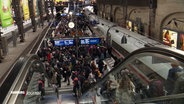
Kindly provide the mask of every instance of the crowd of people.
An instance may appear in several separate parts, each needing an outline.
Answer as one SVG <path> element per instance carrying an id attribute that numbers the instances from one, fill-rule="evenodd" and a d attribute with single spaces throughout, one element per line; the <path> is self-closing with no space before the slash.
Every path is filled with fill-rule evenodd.
<path id="1" fill-rule="evenodd" d="M 75 88 L 81 87 L 82 91 L 84 91 L 92 84 L 102 78 L 107 72 L 107 65 L 104 65 L 103 60 L 106 57 L 102 57 L 103 55 L 102 50 L 104 49 L 96 47 L 95 45 L 91 47 L 87 46 L 82 46 L 79 48 L 85 48 L 83 49 L 87 52 L 85 53 L 83 52 L 76 52 L 76 48 L 75 46 L 65 47 L 57 47 L 51 46 L 47 48 L 42 48 L 44 49 L 39 50 L 38 54 L 43 61 L 44 61 L 46 68 L 46 72 L 48 76 L 49 80 L 49 83 L 57 85 L 59 87 L 61 87 L 61 78 L 63 78 L 63 81 L 68 83 L 66 84 L 69 85 L 70 85 L 70 77 L 73 81 L 74 87 L 74 91 L 75 93 Z M 101 54 L 99 58 L 99 61 L 95 60 L 98 56 L 98 54 Z M 80 86 L 79 84 L 78 82 L 80 82 Z"/>
<path id="2" fill-rule="evenodd" d="M 53 85 L 59 87 L 61 87 L 62 80 L 68 84 L 66 85 L 70 85 L 71 83 L 71 79 L 73 83 L 73 89 L 74 93 L 76 93 L 76 89 L 80 89 L 82 93 L 86 91 L 89 87 L 99 80 L 108 72 L 107 65 L 103 63 L 103 60 L 108 57 L 110 57 L 109 53 L 104 43 L 103 44 L 93 45 L 87 45 L 75 46 L 77 45 L 71 46 L 55 46 L 54 43 L 54 39 L 57 38 L 61 38 L 68 37 L 72 36 L 72 29 L 68 29 L 65 25 L 61 25 L 63 23 L 68 20 L 64 17 L 61 22 L 61 24 L 58 24 L 58 26 L 54 33 L 54 36 L 53 34 L 49 35 L 48 40 L 49 40 L 47 46 L 42 48 L 38 51 L 38 55 L 45 65 L 46 72 L 48 78 L 49 86 Z M 83 23 L 78 25 L 79 30 L 85 30 L 86 27 L 83 27 Z M 64 34 L 64 37 L 60 37 L 60 36 Z M 79 21 L 83 21 L 80 18 Z M 81 33 L 84 34 L 86 33 Z"/>

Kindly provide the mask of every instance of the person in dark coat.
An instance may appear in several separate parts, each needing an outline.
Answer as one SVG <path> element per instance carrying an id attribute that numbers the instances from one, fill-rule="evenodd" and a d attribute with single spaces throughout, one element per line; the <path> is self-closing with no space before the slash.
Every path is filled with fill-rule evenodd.
<path id="1" fill-rule="evenodd" d="M 61 74 L 59 72 L 56 77 L 58 87 L 61 87 Z"/>
<path id="2" fill-rule="evenodd" d="M 102 69 L 103 71 L 103 66 L 104 64 L 102 59 L 100 59 L 98 63 L 98 66 L 100 73 L 104 73 L 103 72 Z"/>
<path id="3" fill-rule="evenodd" d="M 177 78 L 177 77 L 176 73 L 179 72 L 183 71 L 182 70 L 182 69 L 178 67 L 180 66 L 175 63 L 171 63 L 171 67 L 173 68 L 169 69 L 167 80 L 166 81 L 166 82 L 165 86 L 166 84 L 166 89 L 169 95 L 170 94 L 173 92 L 175 82 Z"/>
<path id="4" fill-rule="evenodd" d="M 67 66 L 66 71 L 66 80 L 68 84 L 66 85 L 70 85 L 70 80 L 71 72 L 69 68 Z"/>
<path id="5" fill-rule="evenodd" d="M 45 89 L 44 91 L 44 84 L 43 80 L 39 79 L 38 82 L 38 91 L 41 92 L 41 99 L 43 99 Z"/>

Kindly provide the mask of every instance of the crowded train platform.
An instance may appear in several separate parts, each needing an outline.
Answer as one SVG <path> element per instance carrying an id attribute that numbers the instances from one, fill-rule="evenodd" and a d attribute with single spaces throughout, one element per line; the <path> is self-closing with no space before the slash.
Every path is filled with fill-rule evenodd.
<path id="1" fill-rule="evenodd" d="M 183 36 L 182 33 L 175 40 L 176 32 L 163 28 L 163 42 L 157 41 L 151 37 L 151 30 L 148 35 L 143 27 L 146 24 L 141 23 L 141 19 L 137 18 L 138 24 L 131 25 L 131 19 L 120 23 L 115 22 L 120 21 L 121 17 L 120 9 L 109 9 L 110 6 L 101 7 L 101 1 L 97 4 L 92 1 L 75 1 L 65 2 L 48 0 L 22 0 L 20 3 L 12 1 L 12 3 L 5 3 L 9 6 L 12 4 L 12 8 L 3 6 L 3 11 L 0 10 L 0 22 L 2 33 L 0 30 L 0 90 L 1 94 L 0 103 L 5 104 L 80 104 L 145 104 L 149 103 L 154 104 L 184 104 L 184 90 L 183 86 L 184 78 L 184 54 L 182 46 L 182 41 L 178 39 Z M 3 18 L 2 12 L 8 11 L 12 9 L 13 17 L 9 18 Z M 132 13 L 142 13 L 136 9 L 126 10 L 129 14 L 125 19 L 130 18 Z M 108 10 L 117 12 L 113 14 L 117 18 L 108 17 Z M 29 7 L 30 16 L 25 15 L 22 17 L 21 12 L 27 11 Z M 177 19 L 173 19 L 174 23 L 179 28 Z M 126 0 L 126 5 L 136 5 L 131 3 Z M 21 5 L 22 11 L 19 10 L 16 5 Z M 149 29 L 153 25 L 150 19 Z M 96 10 L 105 9 L 103 13 Z M 146 5 L 147 1 L 145 4 L 141 2 L 141 6 Z M 166 26 L 173 22 L 170 20 Z M 173 36 L 165 36 L 170 34 L 171 32 Z M 9 20 L 12 22 L 5 22 Z"/>

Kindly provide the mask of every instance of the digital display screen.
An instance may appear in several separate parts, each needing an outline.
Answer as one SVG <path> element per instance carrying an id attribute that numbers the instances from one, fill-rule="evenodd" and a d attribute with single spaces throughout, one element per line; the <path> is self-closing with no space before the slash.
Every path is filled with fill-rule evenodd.
<path id="1" fill-rule="evenodd" d="M 76 16 L 82 16 L 82 14 L 80 13 L 76 13 Z"/>
<path id="2" fill-rule="evenodd" d="M 63 13 L 62 12 L 61 16 L 67 16 L 67 14 Z"/>
<path id="3" fill-rule="evenodd" d="M 83 45 L 93 45 L 101 43 L 100 42 L 100 38 L 82 38 L 84 39 L 80 39 L 80 44 Z"/>
<path id="4" fill-rule="evenodd" d="M 54 40 L 55 46 L 73 46 L 74 44 L 74 39 L 69 39 L 71 40 Z"/>

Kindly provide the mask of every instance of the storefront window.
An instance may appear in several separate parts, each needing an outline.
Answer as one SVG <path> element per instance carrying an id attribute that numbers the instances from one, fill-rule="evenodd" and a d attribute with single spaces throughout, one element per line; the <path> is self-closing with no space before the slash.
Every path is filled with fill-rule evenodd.
<path id="1" fill-rule="evenodd" d="M 184 33 L 180 33 L 179 40 L 178 44 L 179 42 L 178 46 L 178 49 L 180 49 L 184 51 Z"/>
<path id="2" fill-rule="evenodd" d="M 136 24 L 134 24 L 134 30 L 133 28 L 134 32 L 138 33 L 138 25 Z"/>
<path id="3" fill-rule="evenodd" d="M 178 33 L 177 32 L 165 29 L 163 29 L 163 34 L 162 32 L 163 40 L 164 44 L 172 47 L 177 48 L 177 41 Z"/>
<path id="4" fill-rule="evenodd" d="M 131 31 L 132 31 L 132 22 L 130 21 L 126 21 L 126 28 Z"/>

